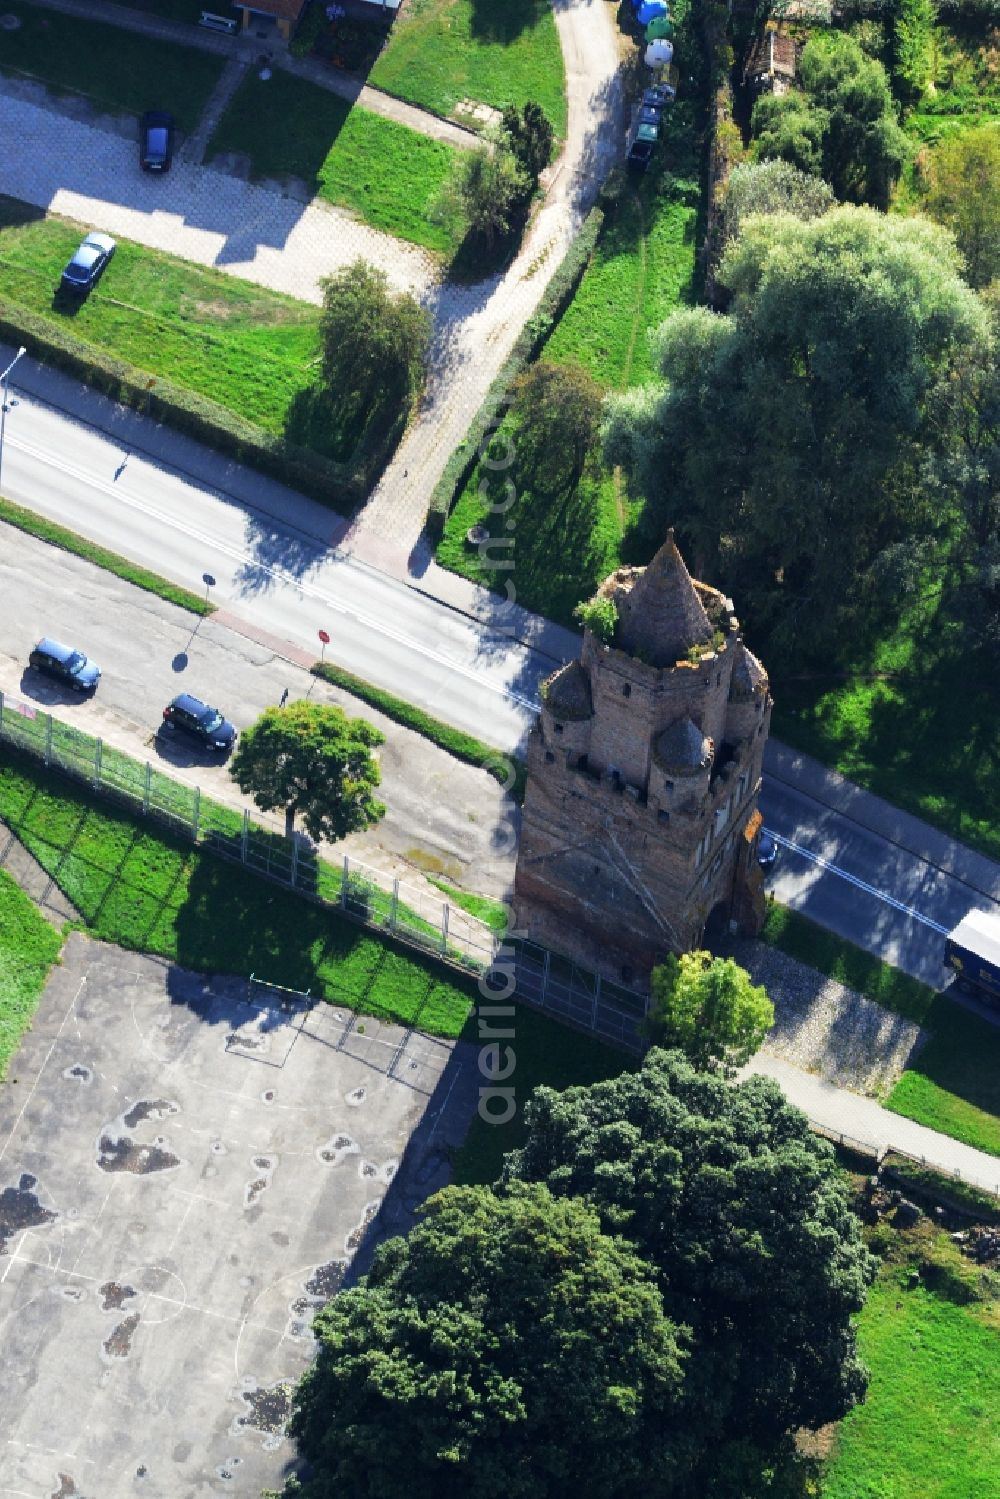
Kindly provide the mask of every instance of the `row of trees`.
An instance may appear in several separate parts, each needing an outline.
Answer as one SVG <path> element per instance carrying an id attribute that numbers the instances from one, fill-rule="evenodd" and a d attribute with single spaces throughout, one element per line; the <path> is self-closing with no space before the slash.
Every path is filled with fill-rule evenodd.
<path id="1" fill-rule="evenodd" d="M 330 1302 L 317 1318 L 318 1358 L 297 1389 L 293 1429 L 309 1466 L 286 1490 L 302 1499 L 396 1499 L 402 1482 L 414 1498 L 551 1499 L 578 1492 L 590 1499 L 626 1499 L 640 1491 L 659 1499 L 745 1499 L 784 1466 L 794 1430 L 836 1420 L 864 1396 L 866 1380 L 851 1327 L 874 1271 L 831 1153 L 769 1079 L 730 1084 L 724 1059 L 742 1055 L 769 1020 L 769 1003 L 742 972 L 696 953 L 672 965 L 660 978 L 655 1025 L 688 1033 L 690 1015 L 699 1010 L 716 1042 L 700 1068 L 678 1051 L 653 1050 L 640 1070 L 588 1088 L 537 1089 L 526 1109 L 524 1146 L 508 1156 L 496 1186 L 444 1190 L 427 1203 L 420 1227 L 380 1247 L 368 1277 Z"/>

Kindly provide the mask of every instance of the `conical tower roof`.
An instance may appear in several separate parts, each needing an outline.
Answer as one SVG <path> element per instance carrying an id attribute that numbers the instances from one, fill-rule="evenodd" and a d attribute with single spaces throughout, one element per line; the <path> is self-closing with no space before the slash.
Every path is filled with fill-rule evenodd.
<path id="1" fill-rule="evenodd" d="M 616 599 L 619 621 L 615 643 L 621 649 L 653 665 L 664 666 L 684 658 L 693 647 L 708 644 L 713 638 L 713 628 L 674 540 L 671 529 L 665 542 L 647 567 L 639 572 L 631 587 Z"/>

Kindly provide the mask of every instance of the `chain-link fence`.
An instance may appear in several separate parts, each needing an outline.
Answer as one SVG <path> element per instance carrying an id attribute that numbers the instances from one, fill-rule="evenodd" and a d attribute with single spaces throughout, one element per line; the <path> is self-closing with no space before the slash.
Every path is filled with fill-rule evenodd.
<path id="1" fill-rule="evenodd" d="M 192 786 L 168 776 L 148 762 L 141 762 L 13 695 L 0 693 L 0 740 L 56 768 L 112 801 L 255 872 L 416 948 L 475 975 L 487 975 L 497 958 L 501 942 L 489 928 L 454 904 L 346 855 L 335 863 L 321 857 L 309 840 L 299 835 L 289 840 L 278 822 L 259 813 L 221 805 Z M 644 998 L 532 943 L 520 940 L 503 945 L 505 958 L 513 954 L 518 998 L 616 1044 L 638 1052 L 643 1048 L 640 1026 L 645 1010 Z"/>

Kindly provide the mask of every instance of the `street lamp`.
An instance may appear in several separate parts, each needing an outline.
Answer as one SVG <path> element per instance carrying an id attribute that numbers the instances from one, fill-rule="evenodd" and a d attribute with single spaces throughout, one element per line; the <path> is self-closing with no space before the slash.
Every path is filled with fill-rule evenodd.
<path id="1" fill-rule="evenodd" d="M 0 377 L 0 482 L 2 482 L 2 467 L 5 418 L 8 407 L 8 380 L 11 373 L 22 356 L 27 352 L 23 345 L 18 351 L 15 357 Z"/>

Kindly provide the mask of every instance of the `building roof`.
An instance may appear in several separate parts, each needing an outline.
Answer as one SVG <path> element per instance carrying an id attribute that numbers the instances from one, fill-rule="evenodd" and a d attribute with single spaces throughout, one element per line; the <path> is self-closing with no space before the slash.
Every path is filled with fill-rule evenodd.
<path id="1" fill-rule="evenodd" d="M 711 740 L 707 738 L 688 716 L 675 721 L 662 732 L 655 741 L 654 756 L 657 764 L 664 770 L 678 774 L 692 774 L 707 769 L 711 764 L 714 752 Z"/>
<path id="2" fill-rule="evenodd" d="M 666 666 L 684 658 L 693 647 L 708 644 L 713 638 L 713 627 L 674 541 L 673 530 L 646 569 L 630 569 L 628 578 L 617 575 L 622 585 L 614 591 L 620 621 L 614 643 L 621 649 L 653 665 Z"/>
<path id="3" fill-rule="evenodd" d="M 554 716 L 574 720 L 583 720 L 591 717 L 593 713 L 592 697 L 589 679 L 586 671 L 579 660 L 574 660 L 562 668 L 547 680 L 543 693 L 546 706 Z"/>
<path id="4" fill-rule="evenodd" d="M 306 4 L 306 0 L 252 0 L 252 4 L 245 0 L 245 7 L 253 12 L 272 16 L 278 19 L 297 20 Z M 241 4 L 241 0 L 236 1 Z"/>
<path id="5" fill-rule="evenodd" d="M 754 42 L 747 60 L 744 76 L 744 82 L 755 79 L 779 77 L 795 79 L 797 62 L 795 41 L 790 37 L 774 30 L 767 30 Z"/>
<path id="6" fill-rule="evenodd" d="M 761 663 L 746 647 L 742 645 L 733 668 L 730 690 L 731 699 L 751 698 L 755 693 L 767 690 L 768 683 L 767 675 Z"/>

